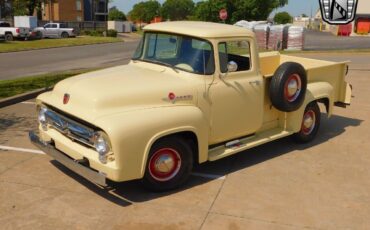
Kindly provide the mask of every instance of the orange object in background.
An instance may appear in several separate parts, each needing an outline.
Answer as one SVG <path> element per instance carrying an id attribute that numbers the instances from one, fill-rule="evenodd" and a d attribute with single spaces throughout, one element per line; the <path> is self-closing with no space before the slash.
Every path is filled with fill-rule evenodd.
<path id="1" fill-rule="evenodd" d="M 359 34 L 369 34 L 370 30 L 370 19 L 366 19 L 363 18 L 359 19 L 358 18 L 357 24 L 357 28 L 356 32 Z"/>
<path id="2" fill-rule="evenodd" d="M 350 23 L 351 24 L 343 25 L 339 25 L 338 28 L 338 34 L 336 35 L 341 36 L 350 36 L 352 32 L 352 24 Z"/>
<path id="3" fill-rule="evenodd" d="M 155 23 L 162 22 L 162 17 L 156 16 L 158 17 L 154 17 L 154 19 L 149 23 Z"/>

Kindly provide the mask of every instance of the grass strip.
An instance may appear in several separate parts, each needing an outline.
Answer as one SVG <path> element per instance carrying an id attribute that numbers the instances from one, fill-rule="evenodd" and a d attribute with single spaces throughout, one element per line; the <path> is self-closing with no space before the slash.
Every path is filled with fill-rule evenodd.
<path id="1" fill-rule="evenodd" d="M 0 45 L 0 53 L 7 52 L 11 52 L 31 50 L 39 49 L 52 48 L 65 47 L 76 46 L 96 44 L 110 43 L 119 42 L 123 42 L 121 38 L 105 37 L 81 36 L 81 37 L 62 39 L 47 39 L 37 40 L 23 41 L 1 42 Z"/>
<path id="2" fill-rule="evenodd" d="M 38 89 L 53 87 L 57 83 L 62 80 L 76 75 L 92 71 L 91 69 L 87 69 L 83 70 L 78 70 L 63 72 L 46 74 L 28 77 L 19 78 L 12 80 L 0 80 L 0 99 L 9 97 L 13 96 Z"/>

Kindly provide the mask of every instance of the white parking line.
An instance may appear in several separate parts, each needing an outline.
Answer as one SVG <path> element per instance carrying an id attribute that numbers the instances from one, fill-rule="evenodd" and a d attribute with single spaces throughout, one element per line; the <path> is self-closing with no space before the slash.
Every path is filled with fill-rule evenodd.
<path id="1" fill-rule="evenodd" d="M 190 175 L 206 178 L 211 179 L 223 180 L 226 179 L 226 176 L 212 174 L 198 173 L 195 172 Z"/>
<path id="2" fill-rule="evenodd" d="M 21 104 L 25 104 L 34 105 L 36 104 L 36 102 L 32 102 L 24 101 L 26 102 L 21 102 Z"/>
<path id="3" fill-rule="evenodd" d="M 39 154 L 45 154 L 45 153 L 39 150 L 27 149 L 23 148 L 19 148 L 7 146 L 4 146 L 0 145 L 0 150 L 6 150 L 22 152 L 30 153 Z"/>

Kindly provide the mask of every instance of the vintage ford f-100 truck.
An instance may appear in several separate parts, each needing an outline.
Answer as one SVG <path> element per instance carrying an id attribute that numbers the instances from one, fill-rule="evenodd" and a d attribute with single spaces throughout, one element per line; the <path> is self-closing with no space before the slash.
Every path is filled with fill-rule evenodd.
<path id="1" fill-rule="evenodd" d="M 146 26 L 144 35 L 130 63 L 126 65 L 88 73 L 61 81 L 52 90 L 37 97 L 39 132 L 30 132 L 30 140 L 43 151 L 67 167 L 94 183 L 105 186 L 108 181 L 122 182 L 140 178 L 146 187 L 155 190 L 166 190 L 175 188 L 184 183 L 191 173 L 194 164 L 217 160 L 286 136 L 292 136 L 297 142 L 310 142 L 318 132 L 321 112 L 317 103 L 323 103 L 330 118 L 334 106 L 344 107 L 350 103 L 351 87 L 344 79 L 348 71 L 348 63 L 338 63 L 281 55 L 277 52 L 258 54 L 254 33 L 246 29 L 228 25 L 202 22 L 165 22 Z"/>

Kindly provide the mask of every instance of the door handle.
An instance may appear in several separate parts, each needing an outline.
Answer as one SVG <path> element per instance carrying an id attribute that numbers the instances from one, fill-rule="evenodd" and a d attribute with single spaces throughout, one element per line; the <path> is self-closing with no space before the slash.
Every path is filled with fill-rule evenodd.
<path id="1" fill-rule="evenodd" d="M 249 84 L 254 85 L 255 85 L 259 86 L 261 82 L 262 81 L 256 80 L 254 81 L 250 81 Z"/>

